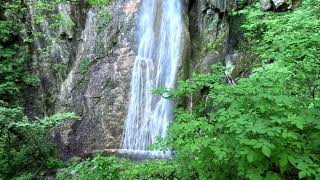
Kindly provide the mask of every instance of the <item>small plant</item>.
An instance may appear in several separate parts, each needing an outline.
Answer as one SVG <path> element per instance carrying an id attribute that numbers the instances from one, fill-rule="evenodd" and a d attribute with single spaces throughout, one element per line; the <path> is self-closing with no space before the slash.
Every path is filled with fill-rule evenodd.
<path id="1" fill-rule="evenodd" d="M 55 72 L 55 73 L 60 80 L 61 82 L 67 77 L 68 69 L 67 65 L 63 63 L 57 63 L 59 64 L 54 64 L 53 67 L 52 67 Z"/>
<path id="2" fill-rule="evenodd" d="M 207 49 L 212 50 L 212 49 L 216 49 L 217 47 L 217 43 L 215 42 L 209 42 L 207 45 Z"/>
<path id="3" fill-rule="evenodd" d="M 49 23 L 50 28 L 55 29 L 59 29 L 57 28 L 62 27 L 64 31 L 67 31 L 72 29 L 75 25 L 75 23 L 67 16 L 59 14 L 55 14 L 51 16 L 50 21 L 50 25 Z"/>
<path id="4" fill-rule="evenodd" d="M 80 74 L 84 76 L 85 75 L 87 74 L 92 64 L 92 61 L 89 59 L 83 59 L 80 63 L 79 67 L 80 71 Z"/>
<path id="5" fill-rule="evenodd" d="M 98 28 L 103 28 L 107 26 L 112 19 L 112 15 L 108 12 L 100 11 L 97 16 L 98 18 L 97 20 Z"/>
<path id="6" fill-rule="evenodd" d="M 95 53 L 98 59 L 99 58 L 100 58 L 104 56 L 106 52 L 106 49 L 104 44 L 103 39 L 100 39 L 96 41 L 95 52 Z"/>
<path id="7" fill-rule="evenodd" d="M 108 5 L 109 4 L 111 0 L 88 0 L 89 5 L 95 6 L 99 6 Z"/>

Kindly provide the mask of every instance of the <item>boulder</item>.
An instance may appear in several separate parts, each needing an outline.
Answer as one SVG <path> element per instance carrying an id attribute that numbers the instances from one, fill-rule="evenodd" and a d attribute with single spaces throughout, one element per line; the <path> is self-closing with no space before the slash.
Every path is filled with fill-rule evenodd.
<path id="1" fill-rule="evenodd" d="M 289 0 L 272 0 L 273 3 L 276 9 L 279 9 L 280 7 L 289 3 Z"/>
<path id="2" fill-rule="evenodd" d="M 265 11 L 267 11 L 271 9 L 272 8 L 272 4 L 271 4 L 270 0 L 260 0 L 261 9 Z"/>

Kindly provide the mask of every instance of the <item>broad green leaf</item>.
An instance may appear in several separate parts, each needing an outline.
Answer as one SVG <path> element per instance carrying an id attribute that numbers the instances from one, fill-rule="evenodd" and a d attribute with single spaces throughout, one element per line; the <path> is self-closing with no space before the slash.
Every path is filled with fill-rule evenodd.
<path id="1" fill-rule="evenodd" d="M 263 154 L 268 157 L 270 157 L 271 153 L 271 149 L 270 148 L 266 146 L 262 146 L 262 150 L 261 148 Z"/>

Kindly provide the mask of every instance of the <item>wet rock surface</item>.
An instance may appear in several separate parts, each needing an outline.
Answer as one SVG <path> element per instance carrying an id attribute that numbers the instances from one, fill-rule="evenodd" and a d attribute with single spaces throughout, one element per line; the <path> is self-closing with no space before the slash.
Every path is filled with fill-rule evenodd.
<path id="1" fill-rule="evenodd" d="M 105 7 L 92 7 L 82 4 L 62 4 L 56 7 L 56 11 L 76 24 L 72 28 L 68 27 L 70 21 L 66 21 L 60 24 L 59 28 L 54 30 L 50 29 L 47 22 L 37 25 L 33 25 L 33 29 L 43 32 L 46 36 L 37 40 L 34 44 L 34 70 L 42 79 L 41 86 L 37 90 L 32 106 L 39 107 L 37 111 L 44 112 L 40 116 L 69 111 L 74 112 L 81 116 L 81 121 L 64 123 L 52 133 L 55 141 L 59 146 L 64 157 L 69 157 L 86 152 L 104 149 L 120 149 L 124 121 L 127 111 L 132 68 L 137 50 L 135 32 L 137 13 L 141 0 L 118 0 Z M 186 25 L 182 30 L 186 34 L 183 45 L 182 63 L 178 76 L 186 78 L 193 72 L 210 72 L 212 64 L 222 61 L 229 52 L 229 26 L 227 12 L 231 6 L 229 1 L 223 0 L 209 0 L 191 1 L 185 0 L 185 18 Z M 30 9 L 30 19 L 39 12 L 35 9 Z"/>
<path id="2" fill-rule="evenodd" d="M 199 1 L 194 1 L 190 2 L 189 8 L 189 12 L 190 24 L 189 26 L 191 39 L 191 49 L 190 72 L 191 75 L 191 72 L 208 72 L 212 69 L 209 67 L 213 64 L 218 62 L 223 59 L 226 53 L 226 46 L 229 28 L 228 29 L 227 16 L 227 11 L 229 7 L 228 1 L 220 0 L 201 0 Z"/>
<path id="3" fill-rule="evenodd" d="M 32 90 L 34 95 L 32 102 L 28 105 L 30 111 L 39 113 L 29 115 L 34 117 L 69 111 L 74 112 L 81 116 L 81 121 L 64 123 L 51 134 L 53 138 L 66 158 L 86 152 L 109 149 L 120 149 L 123 127 L 128 105 L 131 76 L 133 64 L 137 50 L 136 29 L 137 14 L 141 0 L 113 0 L 108 6 L 98 7 L 91 7 L 84 4 L 60 4 L 55 11 L 67 18 L 60 24 L 58 29 L 52 30 L 46 21 L 38 25 L 33 24 L 32 28 L 43 33 L 45 37 L 40 37 L 33 43 L 33 63 L 34 71 L 41 79 L 41 87 Z M 229 77 L 248 76 L 250 63 L 246 55 L 239 50 L 239 43 L 242 37 L 242 33 L 239 29 L 241 20 L 230 17 L 228 13 L 233 8 L 237 8 L 237 4 L 227 0 L 184 0 L 185 4 L 184 18 L 186 23 L 183 31 L 186 35 L 184 40 L 181 66 L 179 72 L 178 79 L 185 79 L 195 72 L 207 73 L 211 71 L 211 65 L 220 62 L 230 61 L 235 66 Z M 272 10 L 275 6 L 288 8 L 288 1 L 282 0 L 282 6 L 280 0 L 261 0 L 262 10 Z M 29 8 L 30 20 L 38 13 L 36 9 Z M 70 28 L 70 19 L 75 24 Z M 199 96 L 193 99 L 201 98 L 201 93 Z"/>
<path id="4" fill-rule="evenodd" d="M 58 144 L 62 153 L 66 157 L 70 157 L 88 150 L 108 149 L 119 148 L 121 140 L 123 120 L 126 115 L 128 99 L 128 94 L 131 77 L 131 70 L 133 65 L 135 54 L 135 23 L 138 7 L 140 0 L 120 0 L 114 1 L 109 5 L 102 7 L 91 7 L 81 4 L 72 5 L 68 4 L 62 4 L 57 7 L 58 13 L 63 15 L 74 22 L 75 26 L 69 29 L 65 28 L 63 22 L 58 29 L 54 30 L 49 28 L 46 22 L 39 25 L 34 25 L 33 28 L 44 33 L 46 37 L 42 39 L 39 38 L 34 44 L 34 72 L 40 76 L 42 80 L 40 88 L 36 90 L 40 98 L 34 98 L 33 103 L 34 107 L 39 107 L 43 114 L 38 116 L 52 114 L 58 112 L 75 112 L 82 117 L 80 121 L 63 124 L 54 131 L 53 138 Z M 36 10 L 30 9 L 30 19 L 36 14 Z M 48 51 L 44 56 L 43 50 Z"/>

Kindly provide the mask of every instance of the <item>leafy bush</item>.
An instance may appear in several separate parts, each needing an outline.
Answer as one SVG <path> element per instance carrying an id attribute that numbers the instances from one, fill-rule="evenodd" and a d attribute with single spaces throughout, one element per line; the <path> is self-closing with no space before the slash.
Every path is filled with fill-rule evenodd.
<path id="1" fill-rule="evenodd" d="M 75 162 L 70 164 L 62 173 L 58 173 L 57 180 L 70 179 L 95 179 L 97 180 L 112 179 L 169 179 L 174 177 L 175 167 L 172 162 L 160 161 L 149 161 L 134 163 L 126 159 L 121 159 L 114 156 L 104 156 L 98 155 L 91 159 L 86 160 L 79 163 Z"/>
<path id="2" fill-rule="evenodd" d="M 99 28 L 103 28 L 107 26 L 112 19 L 112 14 L 111 16 L 110 12 L 100 11 L 97 15 L 98 18 L 97 23 L 97 27 Z"/>
<path id="3" fill-rule="evenodd" d="M 319 1 L 313 0 L 305 0 L 302 6 L 292 12 L 277 13 L 260 11 L 257 4 L 239 12 L 246 17 L 246 22 L 243 26 L 249 46 L 248 49 L 255 53 L 258 61 L 262 62 L 261 67 L 254 70 L 249 78 L 239 80 L 236 85 L 227 85 L 224 81 L 225 69 L 220 65 L 214 65 L 212 74 L 194 74 L 191 80 L 180 81 L 176 89 L 157 89 L 155 93 L 162 93 L 164 97 L 179 100 L 188 99 L 201 92 L 204 97 L 190 107 L 180 107 L 175 112 L 175 121 L 170 125 L 169 136 L 158 143 L 158 147 L 163 149 L 170 148 L 174 150 L 174 160 L 165 162 L 154 161 L 134 164 L 123 160 L 118 160 L 113 157 L 97 157 L 91 161 L 86 161 L 67 170 L 64 175 L 58 176 L 61 178 L 88 179 L 92 177 L 99 179 L 201 179 L 293 179 L 301 178 L 312 179 L 320 178 L 320 120 L 320 74 L 320 38 Z"/>
<path id="4" fill-rule="evenodd" d="M 176 90 L 161 90 L 168 97 L 178 98 L 189 97 L 201 90 L 208 89 L 208 93 L 203 100 L 191 109 L 181 108 L 177 110 L 175 122 L 171 125 L 169 135 L 163 142 L 174 149 L 177 162 L 183 167 L 179 177 L 191 177 L 221 179 L 239 178 L 260 179 L 306 178 L 312 179 L 320 176 L 320 163 L 319 159 L 320 151 L 320 95 L 319 91 L 320 83 L 320 38 L 319 1 L 306 0 L 300 8 L 290 13 L 264 13 L 260 11 L 257 5 L 239 12 L 247 17 L 246 23 L 242 26 L 246 31 L 246 36 L 251 45 L 250 49 L 257 54 L 263 63 L 261 68 L 256 69 L 250 78 L 241 80 L 234 86 L 224 84 L 223 79 L 224 70 L 219 66 L 214 68 L 214 74 L 200 75 L 194 75 L 191 81 L 180 82 Z"/>
<path id="5" fill-rule="evenodd" d="M 110 2 L 110 0 L 88 0 L 88 3 L 93 6 L 97 6 L 108 5 Z"/>
<path id="6" fill-rule="evenodd" d="M 7 179 L 34 169 L 35 173 L 48 168 L 54 168 L 57 166 L 58 160 L 54 160 L 55 154 L 55 150 L 53 145 L 45 142 L 48 142 L 47 134 L 49 129 L 61 121 L 69 119 L 78 119 L 78 117 L 71 113 L 57 114 L 50 117 L 47 117 L 37 121 L 31 122 L 25 116 L 20 108 L 12 108 L 0 107 L 0 177 Z"/>
<path id="7" fill-rule="evenodd" d="M 120 161 L 115 157 L 114 156 L 108 157 L 104 157 L 99 155 L 94 158 L 95 159 L 85 161 L 78 163 L 71 164 L 64 172 L 57 175 L 57 179 L 85 179 L 119 179 L 119 174 L 126 166 L 124 165 L 128 163 L 124 161 Z"/>
<path id="8" fill-rule="evenodd" d="M 93 62 L 92 60 L 88 59 L 83 59 L 80 63 L 79 67 L 80 73 L 82 76 L 86 75 L 88 72 Z"/>
<path id="9" fill-rule="evenodd" d="M 0 20 L 0 75 L 0 100 L 8 102 L 12 104 L 18 103 L 22 91 L 29 86 L 33 86 L 39 84 L 39 79 L 31 74 L 28 65 L 28 61 L 30 61 L 30 57 L 28 54 L 28 48 L 22 44 L 21 45 L 22 41 L 19 36 L 18 31 L 19 26 L 16 25 L 14 21 L 8 20 Z"/>

